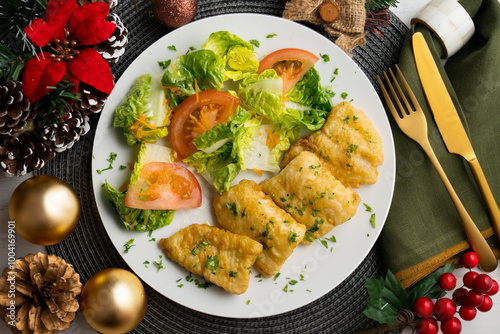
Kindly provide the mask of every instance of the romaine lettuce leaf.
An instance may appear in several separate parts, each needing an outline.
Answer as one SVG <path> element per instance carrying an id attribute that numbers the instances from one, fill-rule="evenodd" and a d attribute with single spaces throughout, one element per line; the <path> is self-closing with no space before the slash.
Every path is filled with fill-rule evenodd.
<path id="1" fill-rule="evenodd" d="M 164 73 L 161 80 L 163 85 L 169 92 L 169 103 L 175 108 L 187 97 L 196 93 L 196 84 L 199 91 L 206 90 L 219 90 L 223 88 L 225 63 L 224 59 L 210 50 L 201 49 L 201 50 L 194 51 L 181 56 L 175 60 L 172 64 Z"/>
<path id="2" fill-rule="evenodd" d="M 134 165 L 134 169 L 131 175 L 130 182 L 131 184 L 135 183 L 142 170 L 144 166 L 151 162 L 163 162 L 174 163 L 176 156 L 176 152 L 172 149 L 168 147 L 161 145 L 157 143 L 142 143 L 138 155 L 137 160 Z"/>
<path id="3" fill-rule="evenodd" d="M 207 40 L 202 46 L 202 48 L 211 50 L 224 59 L 225 63 L 225 71 L 226 79 L 231 79 L 235 81 L 240 80 L 250 73 L 255 73 L 259 67 L 259 63 L 254 52 L 253 45 L 241 39 L 241 38 L 226 31 L 219 31 L 211 34 Z"/>
<path id="4" fill-rule="evenodd" d="M 152 231 L 170 224 L 174 218 L 175 210 L 145 210 L 130 208 L 125 206 L 126 191 L 122 192 L 115 190 L 106 182 L 104 186 L 105 191 L 112 205 L 119 215 L 122 222 L 127 230 L 146 231 Z"/>
<path id="5" fill-rule="evenodd" d="M 167 135 L 170 114 L 168 107 L 164 102 L 166 97 L 165 90 L 161 87 L 160 77 L 153 77 L 147 73 L 138 77 L 125 98 L 115 110 L 114 128 L 122 128 L 126 136 L 128 145 L 132 146 L 141 142 L 153 142 Z"/>

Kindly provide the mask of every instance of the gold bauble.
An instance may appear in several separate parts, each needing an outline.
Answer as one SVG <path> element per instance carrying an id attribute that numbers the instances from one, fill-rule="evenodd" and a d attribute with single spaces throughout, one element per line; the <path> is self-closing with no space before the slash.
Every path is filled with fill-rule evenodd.
<path id="1" fill-rule="evenodd" d="M 69 184 L 62 180 L 53 176 L 42 175 L 32 177 L 21 183 L 15 190 L 10 198 L 9 209 L 10 220 L 15 221 L 15 230 L 21 237 L 29 242 L 40 245 L 53 245 L 65 239 L 73 232 L 77 225 L 79 220 L 81 209 L 80 203 L 76 194 Z"/>
<path id="2" fill-rule="evenodd" d="M 105 334 L 119 334 L 128 332 L 135 328 L 142 320 L 146 312 L 147 304 L 147 299 L 145 290 L 141 282 L 137 276 L 126 270 L 118 268 L 108 268 L 100 271 L 92 276 L 84 285 L 80 298 L 81 310 L 87 322 L 96 330 Z"/>

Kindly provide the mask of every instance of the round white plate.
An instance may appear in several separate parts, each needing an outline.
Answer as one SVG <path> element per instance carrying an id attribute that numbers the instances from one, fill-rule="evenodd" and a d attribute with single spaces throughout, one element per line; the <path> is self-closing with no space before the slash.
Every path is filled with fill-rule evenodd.
<path id="1" fill-rule="evenodd" d="M 117 250 L 135 273 L 153 288 L 168 298 L 189 308 L 212 315 L 239 318 L 249 318 L 269 316 L 289 311 L 310 303 L 332 290 L 354 271 L 366 256 L 376 241 L 384 224 L 391 203 L 395 178 L 395 156 L 391 130 L 381 102 L 366 76 L 347 55 L 327 39 L 312 30 L 294 22 L 271 16 L 252 14 L 231 14 L 199 20 L 175 30 L 154 43 L 139 56 L 122 75 L 110 96 L 101 116 L 97 129 L 93 151 L 93 184 L 98 208 L 104 225 Z M 254 269 L 248 291 L 241 295 L 232 295 L 217 286 L 202 290 L 192 282 L 186 281 L 187 271 L 164 256 L 157 242 L 191 223 L 206 223 L 217 225 L 212 206 L 214 191 L 200 175 L 196 175 L 202 187 L 203 203 L 201 208 L 177 211 L 171 224 L 155 231 L 149 237 L 147 232 L 127 231 L 105 196 L 102 186 L 106 179 L 116 190 L 129 178 L 130 170 L 118 168 L 134 162 L 138 149 L 129 147 L 121 130 L 113 129 L 114 111 L 138 76 L 145 73 L 156 74 L 164 73 L 157 62 L 172 59 L 185 53 L 192 47 L 199 49 L 212 32 L 226 30 L 246 40 L 257 40 L 261 44 L 255 50 L 259 59 L 277 49 L 295 47 L 308 50 L 318 55 L 329 55 L 330 61 L 319 60 L 315 66 L 321 75 L 323 85 L 330 85 L 337 94 L 334 98 L 335 105 L 343 100 L 341 94 L 346 91 L 354 106 L 363 110 L 379 132 L 383 141 L 385 161 L 379 168 L 379 178 L 377 184 L 361 186 L 357 191 L 363 202 L 370 206 L 376 215 L 375 229 L 370 223 L 370 214 L 362 203 L 356 215 L 349 221 L 333 230 L 326 237 L 335 236 L 336 243 L 328 241 L 328 249 L 317 240 L 310 246 L 299 245 L 281 269 L 281 274 L 277 279 L 260 277 Z M 111 152 L 117 153 L 117 157 L 113 164 L 114 168 L 98 174 L 95 170 L 106 168 L 109 164 L 108 159 Z M 252 170 L 240 174 L 233 184 L 242 178 L 260 179 Z M 123 245 L 134 238 L 134 246 L 126 253 Z M 163 268 L 159 270 L 153 261 L 161 262 Z M 338 72 L 334 81 L 330 82 L 337 68 Z M 167 48 L 173 45 L 177 51 Z M 193 275 L 194 279 L 204 280 Z"/>

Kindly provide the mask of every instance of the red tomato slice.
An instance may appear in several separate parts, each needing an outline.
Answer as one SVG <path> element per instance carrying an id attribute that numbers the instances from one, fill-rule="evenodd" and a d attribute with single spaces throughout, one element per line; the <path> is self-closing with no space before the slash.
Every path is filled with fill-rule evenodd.
<path id="1" fill-rule="evenodd" d="M 263 58 L 260 63 L 257 73 L 260 73 L 265 70 L 273 68 L 276 72 L 283 80 L 283 94 L 286 94 L 319 59 L 319 57 L 308 51 L 296 48 L 285 48 L 273 52 Z"/>
<path id="2" fill-rule="evenodd" d="M 130 185 L 126 195 L 125 204 L 128 207 L 140 209 L 165 210 L 175 210 L 200 207 L 202 200 L 201 188 L 196 178 L 187 168 L 173 163 L 159 162 L 152 162 L 144 166 L 137 181 Z"/>
<path id="3" fill-rule="evenodd" d="M 182 102 L 175 111 L 172 119 L 171 128 L 171 137 L 173 146 L 180 159 L 186 158 L 196 151 L 196 149 L 192 142 L 198 136 L 218 124 L 225 123 L 237 108 L 240 103 L 240 100 L 225 92 L 210 90 L 200 92 L 189 97 Z"/>

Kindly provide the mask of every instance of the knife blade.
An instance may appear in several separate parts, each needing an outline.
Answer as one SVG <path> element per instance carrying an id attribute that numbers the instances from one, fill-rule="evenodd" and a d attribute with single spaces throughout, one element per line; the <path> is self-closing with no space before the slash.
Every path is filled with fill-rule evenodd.
<path id="1" fill-rule="evenodd" d="M 429 48 L 423 35 L 419 32 L 412 35 L 413 50 L 418 73 L 426 98 L 444 142 L 449 152 L 454 154 L 461 155 L 469 164 L 487 206 L 491 221 L 498 237 L 500 241 L 500 211 L 496 202 L 465 130 L 437 66 L 434 58 Z"/>

